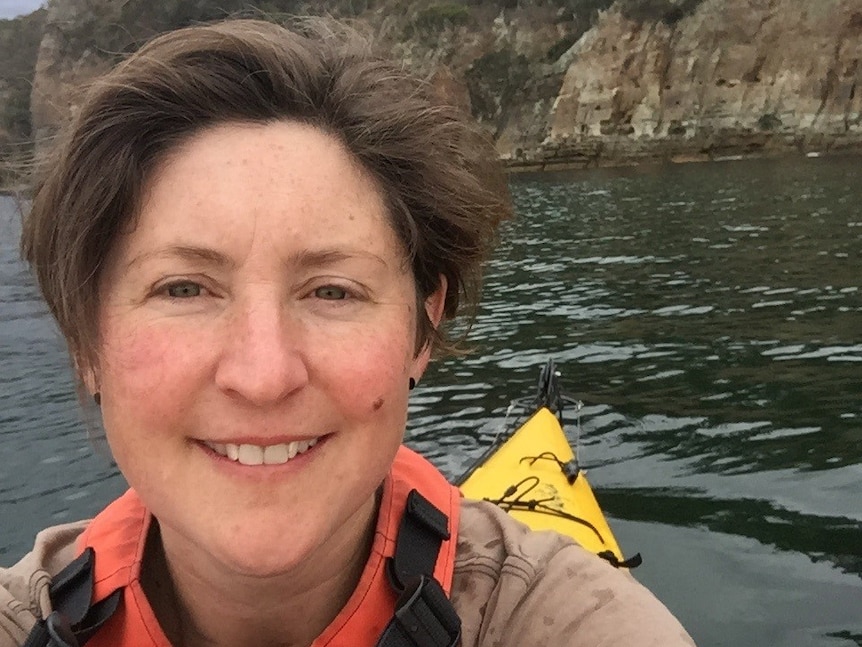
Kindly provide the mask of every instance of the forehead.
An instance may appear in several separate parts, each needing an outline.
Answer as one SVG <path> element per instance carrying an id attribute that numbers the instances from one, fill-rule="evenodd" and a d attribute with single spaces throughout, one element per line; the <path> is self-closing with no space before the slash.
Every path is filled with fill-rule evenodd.
<path id="1" fill-rule="evenodd" d="M 275 201 L 281 199 L 296 202 L 301 197 L 316 194 L 322 199 L 340 199 L 343 193 L 351 193 L 366 200 L 372 197 L 382 202 L 382 194 L 375 178 L 357 160 L 336 136 L 316 127 L 299 122 L 284 120 L 264 124 L 250 123 L 225 123 L 208 128 L 193 135 L 167 153 L 155 169 L 147 185 L 149 196 L 158 185 L 163 189 L 178 189 L 178 197 L 187 196 L 202 200 L 206 194 L 190 196 L 191 190 L 198 188 L 207 189 L 211 195 L 222 196 L 235 190 L 234 182 L 243 184 L 246 194 L 258 193 Z"/>
<path id="2" fill-rule="evenodd" d="M 278 247 L 351 244 L 403 257 L 405 253 L 394 232 L 379 184 L 335 136 L 312 126 L 288 120 L 264 124 L 226 123 L 198 133 L 169 153 L 158 165 L 146 184 L 134 230 L 119 243 L 121 248 L 175 244 L 179 238 L 200 244 L 216 246 L 240 246 L 262 241 Z"/>

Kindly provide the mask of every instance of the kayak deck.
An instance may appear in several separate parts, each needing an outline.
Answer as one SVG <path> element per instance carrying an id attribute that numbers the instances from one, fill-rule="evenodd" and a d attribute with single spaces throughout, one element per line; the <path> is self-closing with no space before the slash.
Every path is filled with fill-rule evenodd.
<path id="1" fill-rule="evenodd" d="M 616 540 L 599 506 L 583 471 L 578 468 L 574 454 L 558 420 L 548 408 L 541 407 L 506 440 L 469 471 L 458 484 L 464 497 L 494 502 L 514 517 L 535 530 L 552 530 L 571 537 L 586 549 L 597 554 L 602 554 L 613 563 L 614 559 L 606 553 L 610 551 L 620 563 L 624 559 Z"/>

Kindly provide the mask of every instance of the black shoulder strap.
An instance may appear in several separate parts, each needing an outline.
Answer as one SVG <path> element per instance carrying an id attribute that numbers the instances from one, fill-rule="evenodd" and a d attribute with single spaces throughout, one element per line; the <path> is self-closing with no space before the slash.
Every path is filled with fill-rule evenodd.
<path id="1" fill-rule="evenodd" d="M 82 647 L 102 625 L 111 617 L 118 607 L 122 594 L 122 589 L 118 589 L 105 599 L 95 605 L 91 605 L 94 583 L 95 550 L 87 548 L 82 554 L 55 576 L 49 590 L 53 611 L 48 617 L 36 623 L 22 647 Z"/>
<path id="2" fill-rule="evenodd" d="M 432 577 L 442 541 L 449 539 L 448 518 L 415 489 L 408 494 L 404 513 L 398 529 L 394 554 L 388 563 L 388 574 L 393 588 L 399 592 L 404 591 L 410 580 L 420 575 Z"/>
<path id="3" fill-rule="evenodd" d="M 388 575 L 393 588 L 401 594 L 396 604 L 395 614 L 386 627 L 377 643 L 377 647 L 455 647 L 460 641 L 460 619 L 442 587 L 432 576 L 442 542 L 450 537 L 447 516 L 414 489 L 409 493 L 397 535 L 394 555 L 388 562 Z"/>

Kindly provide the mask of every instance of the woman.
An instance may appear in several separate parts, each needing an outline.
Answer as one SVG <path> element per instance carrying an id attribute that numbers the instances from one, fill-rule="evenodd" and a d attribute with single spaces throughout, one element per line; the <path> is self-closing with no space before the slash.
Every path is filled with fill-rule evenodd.
<path id="1" fill-rule="evenodd" d="M 84 392 L 98 403 L 113 457 L 132 488 L 92 521 L 44 531 L 30 556 L 0 574 L 0 643 L 118 645 L 455 645 L 679 645 L 692 643 L 668 612 L 629 577 L 556 535 L 531 533 L 489 504 L 463 501 L 432 466 L 401 446 L 409 391 L 424 372 L 432 351 L 452 349 L 441 325 L 476 297 L 479 268 L 500 221 L 511 213 L 493 148 L 459 112 L 441 103 L 430 87 L 373 55 L 357 36 L 329 21 L 310 21 L 290 30 L 260 21 L 232 21 L 169 33 L 146 46 L 94 85 L 39 185 L 24 230 L 22 248 L 68 343 Z"/>

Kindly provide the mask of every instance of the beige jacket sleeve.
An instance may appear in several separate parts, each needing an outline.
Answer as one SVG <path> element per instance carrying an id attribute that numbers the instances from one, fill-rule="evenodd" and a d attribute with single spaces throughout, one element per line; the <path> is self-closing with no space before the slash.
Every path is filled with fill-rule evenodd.
<path id="1" fill-rule="evenodd" d="M 560 535 L 549 532 L 533 532 L 494 506 L 483 502 L 463 501 L 452 600 L 462 620 L 462 647 L 690 647 L 695 644 L 682 626 L 658 600 L 625 570 L 619 570 Z"/>
<path id="2" fill-rule="evenodd" d="M 0 647 L 21 647 L 36 621 L 50 614 L 51 609 L 48 591 L 52 576 L 75 558 L 75 540 L 89 522 L 84 521 L 55 527 L 43 531 L 37 536 L 33 550 L 10 568 L 0 568 Z"/>

